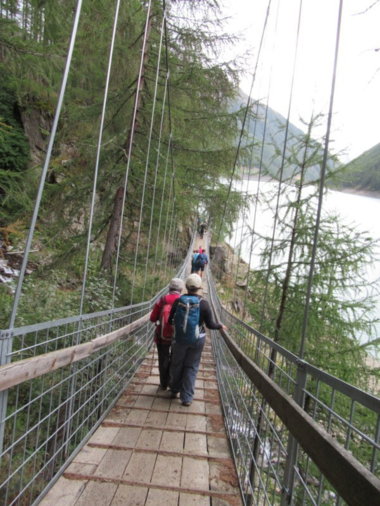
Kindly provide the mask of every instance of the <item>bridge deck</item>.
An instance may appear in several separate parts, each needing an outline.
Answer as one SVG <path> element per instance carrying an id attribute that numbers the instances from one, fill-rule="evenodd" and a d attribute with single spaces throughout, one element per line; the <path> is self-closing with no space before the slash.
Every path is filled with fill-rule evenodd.
<path id="1" fill-rule="evenodd" d="M 105 420 L 42 501 L 42 506 L 81 505 L 180 505 L 242 505 L 235 469 L 224 425 L 217 386 L 214 363 L 208 336 L 203 353 L 193 402 L 190 407 L 183 407 L 178 399 L 171 399 L 169 391 L 158 390 L 159 379 L 155 346 L 145 359 L 134 378 Z"/>

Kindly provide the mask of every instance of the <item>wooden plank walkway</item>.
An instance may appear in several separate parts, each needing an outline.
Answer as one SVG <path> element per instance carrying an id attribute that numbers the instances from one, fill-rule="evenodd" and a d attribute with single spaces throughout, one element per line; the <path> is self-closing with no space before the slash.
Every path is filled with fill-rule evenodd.
<path id="1" fill-rule="evenodd" d="M 207 338 L 198 374 L 194 399 L 191 407 L 184 407 L 178 399 L 170 399 L 170 391 L 163 391 L 158 388 L 159 380 L 156 347 L 148 354 L 134 378 L 105 420 L 66 470 L 63 475 L 39 504 L 46 506 L 89 505 L 93 506 L 120 505 L 179 505 L 216 506 L 229 505 L 236 506 L 242 504 L 238 482 L 224 426 L 210 342 Z"/>

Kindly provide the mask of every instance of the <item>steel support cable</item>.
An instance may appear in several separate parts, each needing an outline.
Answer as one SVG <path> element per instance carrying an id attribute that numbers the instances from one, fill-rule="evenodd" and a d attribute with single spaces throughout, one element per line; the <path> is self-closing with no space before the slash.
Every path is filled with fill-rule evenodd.
<path id="1" fill-rule="evenodd" d="M 248 297 L 249 281 L 250 277 L 254 243 L 254 236 L 256 228 L 256 224 L 259 200 L 261 181 L 263 166 L 264 151 L 266 138 L 268 119 L 268 112 L 271 93 L 273 70 L 273 64 L 276 47 L 277 38 L 275 37 L 271 52 L 272 50 L 272 57 L 268 80 L 267 95 L 264 118 L 264 123 L 260 155 L 259 170 L 257 184 L 254 214 L 252 224 L 251 241 L 249 253 L 249 258 L 247 272 L 247 281 L 244 300 L 244 304 L 245 306 Z M 278 1 L 275 19 L 275 34 L 277 34 L 280 1 L 279 3 Z"/>
<path id="2" fill-rule="evenodd" d="M 237 228 L 236 231 L 234 246 L 234 257 L 236 262 L 235 277 L 234 275 L 235 282 L 233 290 L 233 295 L 235 298 L 237 279 L 238 281 L 239 268 L 243 239 L 243 235 L 247 216 L 245 210 L 240 228 L 240 241 L 238 241 L 239 230 Z M 253 140 L 253 144 L 251 150 L 250 157 L 250 161 L 247 168 L 247 178 L 245 186 L 245 191 L 243 190 L 244 186 L 244 177 L 246 173 L 246 168 L 244 164 L 240 192 L 241 194 L 245 194 L 245 203 L 248 200 L 251 166 L 253 163 L 254 152 L 255 146 L 255 136 L 257 124 L 257 116 L 256 114 L 254 125 Z M 248 132 L 251 120 L 251 115 L 249 115 L 249 119 L 247 128 Z M 238 250 L 236 254 L 236 249 Z"/>
<path id="3" fill-rule="evenodd" d="M 165 81 L 164 92 L 161 115 L 158 143 L 156 160 L 154 178 L 153 189 L 153 193 L 151 203 L 151 208 L 149 228 L 147 245 L 146 252 L 146 257 L 144 277 L 142 297 L 144 301 L 145 291 L 145 287 L 147 280 L 147 270 L 150 251 L 151 240 L 152 234 L 152 229 L 153 219 L 156 197 L 156 191 L 158 171 L 161 153 L 160 154 L 161 146 L 161 141 L 163 129 L 163 125 L 165 116 L 165 108 L 167 92 L 168 74 Z M 158 240 L 158 236 L 156 236 L 156 241 Z M 152 294 L 150 290 L 150 297 Z"/>
<path id="4" fill-rule="evenodd" d="M 116 5 L 111 42 L 109 53 L 108 63 L 103 101 L 99 131 L 95 164 L 92 197 L 90 212 L 85 260 L 85 264 L 82 285 L 79 314 L 82 315 L 83 311 L 84 302 L 87 278 L 89 258 L 93 220 L 96 197 L 96 191 L 98 179 L 100 157 L 104 127 L 105 118 L 109 89 L 109 85 L 113 60 L 114 49 L 120 6 L 120 0 L 117 0 Z M 115 286 L 113 287 L 112 304 L 112 309 L 114 306 Z"/>
<path id="5" fill-rule="evenodd" d="M 254 243 L 254 236 L 256 228 L 256 224 L 260 191 L 261 185 L 262 170 L 263 164 L 263 157 L 265 142 L 267 128 L 268 106 L 268 101 L 265 109 L 264 125 L 263 132 L 263 136 L 260 157 L 259 171 L 258 176 L 256 194 L 253 219 L 252 221 L 251 236 L 248 265 L 247 270 L 247 280 L 244 299 L 244 305 L 246 305 L 248 294 L 252 260 Z"/>
<path id="6" fill-rule="evenodd" d="M 119 264 L 121 244 L 122 233 L 124 221 L 124 213 L 128 183 L 130 168 L 135 129 L 139 99 L 141 88 L 142 77 L 144 61 L 144 57 L 146 49 L 147 42 L 152 0 L 148 0 L 146 19 L 144 30 L 144 34 L 141 52 L 139 71 L 138 75 L 134 107 L 133 111 L 131 133 L 130 133 L 127 157 L 127 163 L 124 181 L 124 188 L 121 209 L 121 217 L 118 236 L 117 247 L 117 251 L 115 263 L 114 286 L 112 298 L 114 302 L 115 294 L 115 289 L 117 281 Z"/>
<path id="7" fill-rule="evenodd" d="M 141 231 L 145 198 L 145 194 L 150 162 L 150 155 L 155 113 L 157 100 L 158 82 L 160 74 L 161 55 L 162 49 L 163 33 L 164 33 L 163 29 L 165 17 L 165 13 L 164 11 L 160 32 L 160 40 L 159 44 L 155 79 L 154 92 L 149 131 L 144 176 L 141 200 L 140 205 L 139 221 L 138 228 L 135 251 L 134 264 L 132 278 L 132 282 L 130 303 L 132 304 L 134 293 L 137 265 L 137 261 L 139 250 Z"/>
<path id="8" fill-rule="evenodd" d="M 158 239 L 156 242 L 155 252 L 154 265 L 154 271 L 156 271 L 157 265 L 158 250 L 159 244 L 159 240 L 161 229 L 163 209 L 165 192 L 166 188 L 167 174 L 169 158 L 170 147 L 171 143 L 171 136 L 170 134 L 168 145 L 165 162 L 164 176 L 163 181 L 162 192 L 161 196 L 159 216 L 158 229 Z M 164 235 L 165 237 L 165 232 Z"/>
<path id="9" fill-rule="evenodd" d="M 283 180 L 283 173 L 285 162 L 286 153 L 289 129 L 290 117 L 292 107 L 293 99 L 294 86 L 296 71 L 300 34 L 302 11 L 302 6 L 303 0 L 299 0 L 299 5 L 297 29 L 294 53 L 293 62 L 291 83 L 289 95 L 289 99 L 287 116 L 285 129 L 285 133 L 280 170 L 279 181 L 273 226 L 272 231 L 271 245 L 269 255 L 267 276 L 265 284 L 260 321 L 260 327 L 261 329 L 264 319 L 264 315 L 268 294 L 269 277 L 272 265 L 272 260 L 274 247 L 274 243 L 277 226 L 280 198 Z"/>
<path id="10" fill-rule="evenodd" d="M 232 187 L 233 179 L 235 174 L 237 163 L 239 158 L 242 141 L 243 136 L 249 108 L 250 108 L 251 98 L 252 93 L 256 77 L 256 73 L 261 53 L 268 20 L 270 12 L 271 0 L 269 0 L 268 3 L 264 24 L 261 35 L 260 43 L 254 71 L 252 78 L 249 94 L 244 114 L 237 147 L 228 190 L 222 214 L 220 221 L 219 231 L 217 237 L 217 243 L 219 243 L 221 232 L 222 224 L 224 221 L 225 216 L 228 202 Z"/>
<path id="11" fill-rule="evenodd" d="M 343 6 L 343 0 L 339 0 L 339 5 L 336 35 L 334 60 L 331 84 L 330 98 L 324 149 L 319 186 L 319 193 L 317 213 L 313 241 L 312 252 L 307 287 L 303 320 L 301 334 L 301 341 L 300 345 L 299 356 L 303 358 L 305 350 L 306 333 L 308 324 L 312 286 L 313 281 L 320 225 L 326 172 L 332 119 L 335 91 L 337 68 L 339 52 L 340 37 Z"/>
<path id="12" fill-rule="evenodd" d="M 170 80 L 169 82 L 170 74 L 169 66 L 168 45 L 168 39 L 167 20 L 165 15 L 164 24 L 165 55 L 166 70 L 167 72 L 167 101 L 168 113 L 169 135 L 168 146 L 166 156 L 164 177 L 159 217 L 158 234 L 158 240 L 159 238 L 163 209 L 163 205 L 166 187 L 167 174 L 168 172 L 169 158 L 171 158 L 172 164 L 172 175 L 174 179 L 174 171 L 172 151 L 172 139 L 173 135 L 172 128 L 171 107 L 170 94 Z M 159 240 L 156 241 L 154 268 L 156 270 L 158 252 Z M 169 184 L 169 196 L 167 208 L 167 213 L 169 209 L 170 197 L 173 188 L 173 184 Z M 163 245 L 164 247 L 168 221 L 166 218 L 165 223 Z M 166 2 L 163 0 L 163 9 L 166 13 Z"/>
<path id="13" fill-rule="evenodd" d="M 164 243 L 163 254 L 165 256 L 165 251 L 166 245 L 170 243 L 170 238 L 174 209 L 174 205 L 173 191 L 174 181 L 172 180 L 170 185 L 169 200 L 167 208 L 165 223 L 165 231 L 163 245 Z M 165 266 L 165 273 L 167 269 L 167 253 L 166 251 Z"/>
<path id="14" fill-rule="evenodd" d="M 168 239 L 168 245 L 173 245 L 174 243 L 174 238 L 176 227 L 174 226 L 177 217 L 175 211 L 175 199 L 173 199 L 170 221 Z M 165 270 L 167 273 L 168 269 L 169 254 L 167 254 L 166 258 Z M 167 253 L 172 253 L 172 250 Z"/>
<path id="15" fill-rule="evenodd" d="M 0 365 L 8 364 L 12 346 L 11 333 L 14 326 L 27 265 L 42 198 L 45 183 L 57 130 L 68 79 L 78 28 L 82 5 L 82 0 L 78 0 L 75 13 L 73 26 L 60 90 L 52 127 L 49 139 L 45 160 L 41 175 L 36 199 L 34 208 L 26 243 L 21 267 L 10 317 L 9 326 L 10 333 L 7 340 L 2 343 L 0 361 Z M 7 391 L 0 394 L 0 420 L 4 420 L 6 416 L 7 404 Z M 0 454 L 3 447 L 4 432 L 5 424 L 1 422 L 0 427 Z"/>
<path id="16" fill-rule="evenodd" d="M 64 72 L 53 122 L 52 129 L 50 135 L 44 164 L 40 179 L 39 186 L 34 208 L 33 214 L 25 247 L 22 264 L 15 293 L 14 301 L 10 318 L 9 328 L 13 329 L 17 313 L 22 287 L 35 229 L 41 202 L 47 173 L 49 166 L 53 147 L 55 139 L 65 93 L 71 64 L 74 47 L 76 39 L 83 0 L 78 0 L 74 20 L 65 66 Z"/>
<path id="17" fill-rule="evenodd" d="M 279 205 L 279 201 L 281 190 L 283 172 L 287 142 L 293 94 L 298 48 L 301 22 L 302 4 L 302 0 L 300 0 L 299 8 L 298 21 L 296 40 L 293 64 L 291 85 L 290 90 L 288 111 L 283 149 L 280 172 L 280 178 L 276 205 L 275 220 L 274 222 L 268 270 L 265 287 L 260 322 L 260 329 L 262 328 L 268 290 L 270 269 L 273 250 L 274 240 L 276 229 L 276 222 L 278 214 Z M 261 433 L 263 420 L 262 419 L 262 414 L 265 408 L 266 400 L 263 399 L 259 416 L 257 423 L 257 435 L 254 440 L 254 451 L 255 459 L 257 458 L 258 446 L 258 440 L 257 436 Z M 264 142 L 263 142 L 261 155 L 259 175 L 261 178 L 263 150 Z M 253 233 L 252 236 L 250 258 L 250 264 L 253 251 Z M 277 10 L 276 21 L 276 29 L 277 27 L 279 10 Z M 271 361 L 269 365 L 269 371 L 271 371 L 273 361 Z M 257 207 L 255 207 L 255 215 L 254 219 L 256 220 Z M 268 105 L 269 101 L 267 101 L 266 116 L 267 118 Z M 288 485 L 287 490 L 289 491 L 292 485 Z M 269 80 L 269 92 L 271 82 Z M 291 480 L 287 480 L 287 486 L 290 481 Z M 271 358 L 275 361 L 275 356 Z M 254 473 L 252 476 L 252 481 L 254 478 Z"/>

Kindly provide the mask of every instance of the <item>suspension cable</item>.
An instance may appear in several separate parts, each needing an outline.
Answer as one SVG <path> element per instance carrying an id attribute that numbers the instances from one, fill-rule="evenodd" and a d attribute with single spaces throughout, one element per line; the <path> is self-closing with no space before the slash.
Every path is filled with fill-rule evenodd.
<path id="1" fill-rule="evenodd" d="M 301 335 L 301 340 L 299 354 L 302 359 L 305 351 L 306 335 L 310 306 L 311 293 L 315 267 L 316 255 L 321 217 L 322 206 L 328 155 L 334 100 L 337 69 L 339 50 L 341 26 L 343 6 L 343 0 L 340 0 L 338 14 L 336 35 L 334 61 L 331 84 L 330 98 L 328 115 L 324 149 L 319 186 L 319 193 L 317 213 L 313 241 L 312 252 L 308 279 L 304 312 Z"/>
<path id="2" fill-rule="evenodd" d="M 245 230 L 247 215 L 245 210 L 240 228 L 240 242 L 238 237 L 239 235 L 239 228 L 237 227 L 236 229 L 234 245 L 234 253 L 233 257 L 236 262 L 236 265 L 234 278 L 233 297 L 235 298 L 236 291 L 239 273 L 239 267 L 242 248 L 244 230 Z M 250 155 L 250 159 L 247 168 L 244 165 L 240 190 L 240 193 L 245 195 L 245 203 L 248 199 L 249 189 L 249 185 L 251 169 L 253 164 L 255 145 L 255 138 L 257 123 L 257 113 L 254 119 L 253 141 Z M 248 120 L 247 131 L 249 131 L 251 119 L 251 113 Z M 246 173 L 246 169 L 247 169 L 247 177 L 245 183 L 245 191 L 243 190 L 244 186 L 244 181 Z M 238 249 L 236 253 L 237 247 Z"/>
<path id="3" fill-rule="evenodd" d="M 165 13 L 164 11 L 160 32 L 160 39 L 158 52 L 156 74 L 153 100 L 148 141 L 144 177 L 140 207 L 139 222 L 136 242 L 132 282 L 130 303 L 132 304 L 134 292 L 137 266 L 137 262 L 143 217 L 143 213 L 145 200 L 145 193 L 150 162 L 150 154 L 155 114 L 157 98 L 158 83 L 160 72 L 162 45 L 164 31 L 163 29 L 165 17 Z"/>
<path id="4" fill-rule="evenodd" d="M 113 60 L 114 49 L 120 6 L 120 0 L 117 0 L 114 18 L 113 28 L 111 40 L 111 44 L 109 54 L 105 88 L 104 93 L 102 110 L 99 131 L 97 149 L 93 183 L 92 198 L 90 212 L 88 231 L 84 270 L 83 277 L 79 314 L 82 315 L 83 311 L 84 302 L 87 278 L 89 258 L 91 239 L 96 197 L 96 191 L 98 179 L 100 156 L 104 127 L 105 116 L 109 90 L 109 85 Z M 112 304 L 111 308 L 114 308 L 115 285 L 113 288 Z"/>
<path id="5" fill-rule="evenodd" d="M 145 54 L 148 36 L 152 0 L 148 0 L 148 2 L 142 47 L 140 61 L 139 71 L 138 75 L 135 99 L 131 127 L 127 157 L 127 162 L 125 174 L 123 197 L 122 195 L 121 217 L 118 236 L 114 278 L 114 287 L 112 299 L 113 301 L 115 297 L 115 289 L 118 275 L 118 271 L 120 255 L 122 233 L 124 222 L 124 213 L 129 176 L 132 152 L 133 144 L 139 100 L 140 95 Z"/>
<path id="6" fill-rule="evenodd" d="M 160 233 L 161 229 L 163 209 L 165 192 L 166 188 L 167 177 L 169 158 L 171 142 L 172 139 L 170 134 L 167 150 L 165 164 L 163 183 L 162 188 L 162 192 L 160 202 L 159 220 L 158 225 L 158 232 L 155 250 L 154 267 L 154 272 L 156 272 L 157 265 L 158 249 Z M 165 238 L 165 231 L 163 235 Z M 170 184 L 169 186 L 169 192 L 170 190 Z"/>
<path id="7" fill-rule="evenodd" d="M 272 231 L 271 245 L 268 262 L 268 267 L 263 298 L 260 322 L 260 326 L 262 325 L 268 294 L 269 277 L 272 266 L 272 261 L 275 237 L 277 226 L 279 210 L 280 198 L 282 187 L 287 145 L 290 121 L 290 116 L 292 107 L 293 99 L 294 86 L 296 71 L 299 43 L 301 23 L 302 13 L 302 6 L 303 0 L 299 0 L 298 20 L 294 52 L 291 83 L 289 93 L 289 99 L 287 116 L 285 128 L 285 134 L 283 146 L 281 162 L 277 195 L 274 220 Z"/>
<path id="8" fill-rule="evenodd" d="M 161 154 L 161 139 L 163 130 L 163 126 L 165 115 L 165 109 L 167 93 L 168 74 L 167 74 L 165 82 L 164 92 L 161 115 L 158 143 L 154 177 L 153 189 L 153 193 L 151 203 L 151 208 L 149 228 L 147 245 L 146 252 L 146 256 L 144 277 L 142 297 L 144 300 L 145 292 L 145 287 L 147 279 L 147 272 L 150 249 L 152 230 L 153 219 L 156 197 L 156 192 L 157 178 L 159 165 Z"/>
<path id="9" fill-rule="evenodd" d="M 262 48 L 268 20 L 270 11 L 271 1 L 273 0 L 269 0 L 267 8 L 259 46 L 258 55 L 256 61 L 254 72 L 252 78 L 250 90 L 246 105 L 242 124 L 241 128 L 233 166 L 231 174 L 229 186 L 224 206 L 217 237 L 217 242 L 218 244 L 220 239 L 222 226 L 225 216 L 228 202 L 230 195 L 232 187 L 233 179 L 235 174 L 237 163 L 239 158 L 243 135 L 245 130 L 245 126 L 249 109 L 250 108 L 251 98 L 252 93 L 256 77 L 257 68 Z"/>
<path id="10" fill-rule="evenodd" d="M 50 164 L 51 156 L 56 134 L 64 97 L 76 39 L 83 0 L 78 0 L 75 14 L 73 27 L 70 39 L 69 49 L 67 54 L 64 72 L 52 127 L 50 135 L 43 169 L 41 174 L 39 186 L 33 213 L 24 252 L 22 264 L 15 293 L 12 310 L 10 317 L 9 328 L 13 329 L 17 313 L 22 287 L 30 252 L 40 206 L 46 179 L 48 169 Z"/>
<path id="11" fill-rule="evenodd" d="M 264 150 L 266 143 L 266 139 L 268 120 L 268 112 L 271 94 L 272 80 L 273 76 L 274 58 L 277 42 L 277 38 L 275 36 L 271 50 L 272 54 L 270 69 L 268 79 L 268 84 L 266 96 L 266 101 L 264 117 L 264 122 L 261 146 L 260 155 L 259 167 L 256 191 L 254 213 L 251 230 L 251 238 L 249 254 L 249 258 L 247 272 L 247 280 L 244 299 L 244 306 L 246 306 L 248 296 L 249 284 L 254 246 L 255 242 L 255 237 L 257 214 L 258 212 L 259 198 L 261 186 L 262 171 L 263 171 Z M 277 32 L 279 17 L 280 2 L 278 2 L 276 11 L 274 33 L 277 34 Z"/>

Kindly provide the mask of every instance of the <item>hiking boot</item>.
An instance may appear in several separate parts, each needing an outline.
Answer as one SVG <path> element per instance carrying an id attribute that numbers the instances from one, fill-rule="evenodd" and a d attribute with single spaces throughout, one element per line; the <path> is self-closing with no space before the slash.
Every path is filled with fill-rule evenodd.
<path id="1" fill-rule="evenodd" d="M 164 386 L 160 384 L 159 387 L 159 389 L 165 391 L 167 388 L 167 386 Z"/>
<path id="2" fill-rule="evenodd" d="M 183 406 L 188 407 L 192 404 L 191 403 L 190 401 L 183 401 L 182 404 Z"/>
<path id="3" fill-rule="evenodd" d="M 174 399 L 178 397 L 178 392 L 174 392 L 172 391 L 170 395 L 170 398 Z"/>

